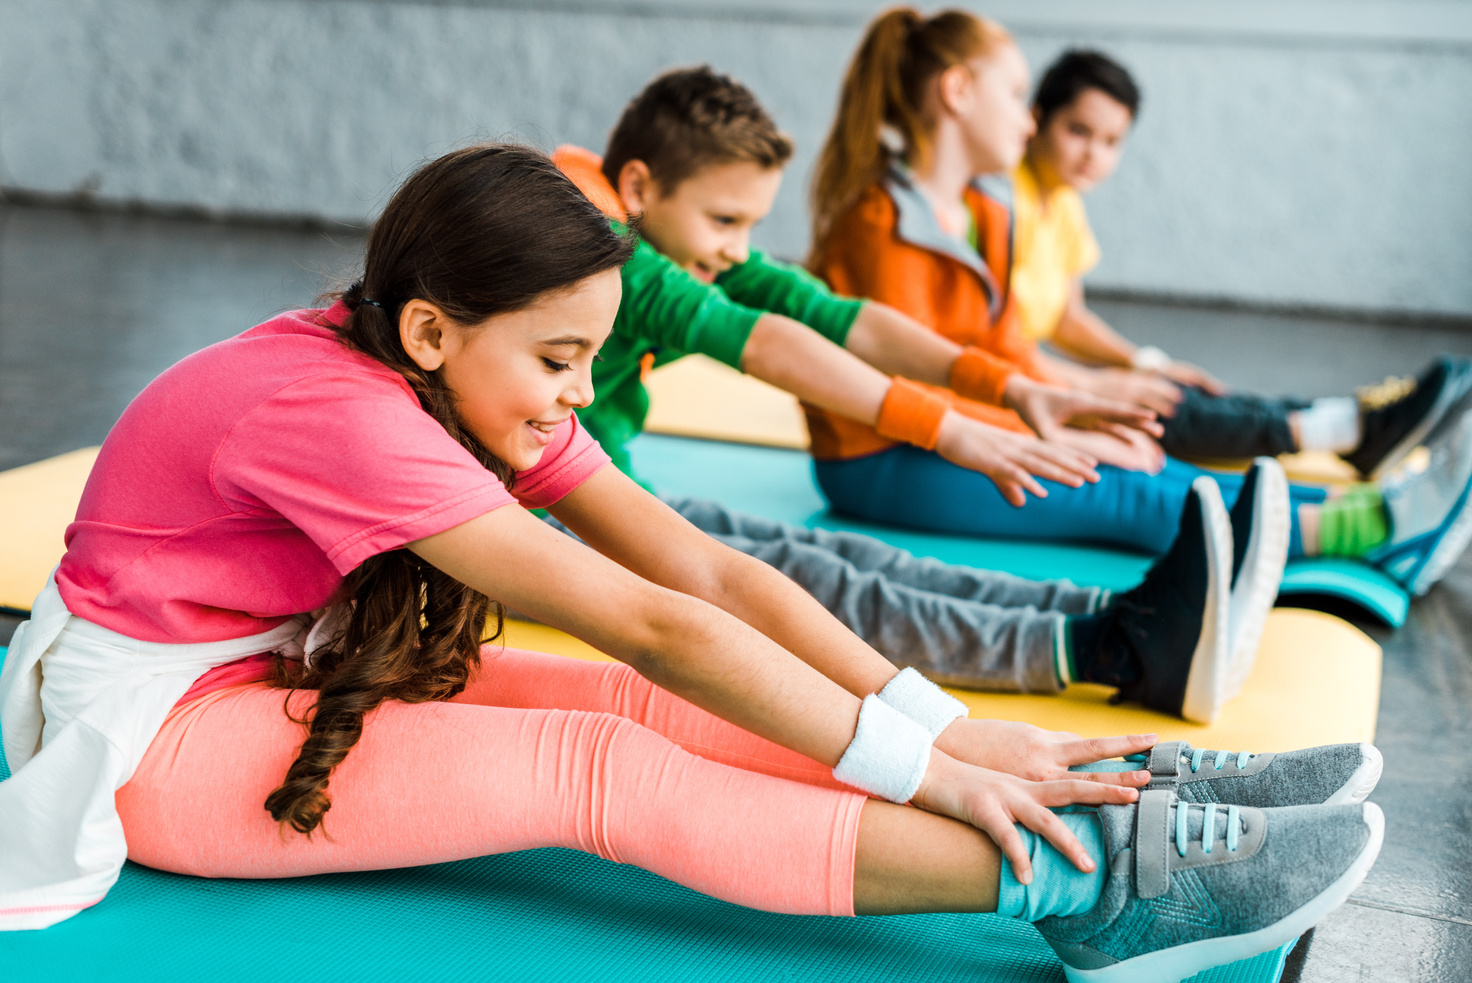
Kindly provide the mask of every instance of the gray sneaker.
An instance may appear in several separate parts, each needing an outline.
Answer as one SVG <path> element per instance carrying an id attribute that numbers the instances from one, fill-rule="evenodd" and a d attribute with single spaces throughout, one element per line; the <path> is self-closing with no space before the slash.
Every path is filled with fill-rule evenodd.
<path id="1" fill-rule="evenodd" d="M 1366 876 L 1383 841 L 1383 814 L 1373 802 L 1349 806 L 1314 805 L 1271 809 L 1181 803 L 1169 790 L 1144 791 L 1136 805 L 1101 807 L 1107 881 L 1095 908 L 1077 916 L 1044 918 L 1035 925 L 1062 960 L 1069 983 L 1176 983 L 1206 969 L 1240 960 L 1277 947 L 1302 934 L 1345 901 Z"/>
<path id="2" fill-rule="evenodd" d="M 1195 749 L 1182 740 L 1158 744 L 1146 755 L 1131 756 L 1128 760 L 1138 761 L 1152 773 L 1148 789 L 1168 789 L 1190 803 L 1216 802 L 1263 808 L 1318 804 L 1338 805 L 1362 802 L 1373 790 L 1383 770 L 1383 757 L 1373 745 L 1362 743 L 1338 744 L 1288 752 L 1254 754 L 1246 752 Z"/>

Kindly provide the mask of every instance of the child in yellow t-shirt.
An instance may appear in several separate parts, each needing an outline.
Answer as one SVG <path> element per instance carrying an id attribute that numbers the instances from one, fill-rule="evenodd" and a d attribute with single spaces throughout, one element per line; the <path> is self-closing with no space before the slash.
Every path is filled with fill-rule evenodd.
<path id="1" fill-rule="evenodd" d="M 1086 306 L 1081 277 L 1099 261 L 1099 248 L 1088 223 L 1082 196 L 1113 174 L 1139 109 L 1140 92 L 1126 68 L 1097 51 L 1069 50 L 1048 68 L 1038 85 L 1031 106 L 1037 129 L 1014 176 L 1014 264 L 1010 283 L 1020 310 L 1024 334 L 1036 343 L 1046 341 L 1060 356 L 1041 356 L 1050 373 L 1075 388 L 1136 403 L 1156 411 L 1164 424 L 1163 449 L 1176 457 L 1246 457 L 1317 449 L 1337 452 L 1366 476 L 1380 476 L 1445 423 L 1454 422 L 1472 403 L 1472 362 L 1443 356 L 1415 377 L 1396 380 L 1346 396 L 1314 400 L 1282 399 L 1232 392 L 1205 370 L 1173 359 L 1154 346 L 1138 346 L 1119 334 Z"/>

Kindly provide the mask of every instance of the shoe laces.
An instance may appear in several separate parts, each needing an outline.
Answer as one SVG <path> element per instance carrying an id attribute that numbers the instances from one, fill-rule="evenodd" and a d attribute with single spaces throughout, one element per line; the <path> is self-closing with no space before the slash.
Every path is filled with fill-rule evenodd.
<path id="1" fill-rule="evenodd" d="M 1203 806 L 1190 805 L 1178 801 L 1176 808 L 1175 842 L 1178 856 L 1186 857 L 1190 839 L 1188 831 L 1189 809 L 1202 808 L 1204 812 L 1201 840 L 1203 854 L 1211 854 L 1216 837 L 1216 819 L 1220 806 L 1216 803 L 1209 803 Z M 1239 839 L 1243 826 L 1238 805 L 1229 805 L 1226 810 L 1225 847 L 1228 852 L 1235 852 L 1238 848 Z"/>
<path id="2" fill-rule="evenodd" d="M 1209 751 L 1202 749 L 1193 749 L 1189 757 L 1189 762 L 1192 773 L 1198 773 L 1207 754 L 1214 754 L 1213 767 L 1219 772 L 1234 753 L 1226 750 Z M 1236 758 L 1236 766 L 1240 771 L 1255 755 L 1246 751 L 1235 752 Z M 1186 761 L 1186 756 L 1183 752 L 1181 760 Z"/>
<path id="3" fill-rule="evenodd" d="M 1362 408 L 1367 411 L 1374 411 L 1403 400 L 1412 394 L 1417 386 L 1415 378 L 1410 376 L 1387 376 L 1382 382 L 1358 387 L 1355 391 L 1356 398 Z"/>

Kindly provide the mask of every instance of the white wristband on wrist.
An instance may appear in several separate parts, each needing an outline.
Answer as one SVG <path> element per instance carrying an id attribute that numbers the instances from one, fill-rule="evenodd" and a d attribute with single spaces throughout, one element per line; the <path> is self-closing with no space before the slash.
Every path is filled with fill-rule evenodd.
<path id="1" fill-rule="evenodd" d="M 1168 354 L 1158 347 L 1152 345 L 1137 348 L 1131 357 L 1131 365 L 1136 369 L 1148 371 L 1163 371 L 1171 365 L 1173 360 Z"/>
<path id="2" fill-rule="evenodd" d="M 896 675 L 877 694 L 880 699 L 918 723 L 930 733 L 932 741 L 955 719 L 968 716 L 968 708 L 963 702 L 953 697 L 913 668 L 906 668 Z"/>
<path id="3" fill-rule="evenodd" d="M 914 796 L 925 774 L 930 758 L 932 739 L 924 727 L 872 694 L 865 697 L 859 715 L 855 735 L 833 772 L 835 779 L 869 794 L 897 803 L 906 803 Z"/>

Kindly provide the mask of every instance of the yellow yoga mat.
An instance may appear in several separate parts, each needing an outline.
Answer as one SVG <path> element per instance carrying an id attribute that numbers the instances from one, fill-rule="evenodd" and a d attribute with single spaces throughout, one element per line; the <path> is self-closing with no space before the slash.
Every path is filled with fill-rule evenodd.
<path id="1" fill-rule="evenodd" d="M 63 533 L 73 518 L 98 448 L 91 447 L 0 473 L 0 511 L 4 524 L 0 532 L 0 606 L 27 610 L 64 552 Z"/>
<path id="2" fill-rule="evenodd" d="M 1183 739 L 1198 747 L 1256 751 L 1281 751 L 1333 743 L 1374 741 L 1381 674 L 1381 648 L 1362 632 L 1336 617 L 1312 611 L 1278 608 L 1270 614 L 1255 668 L 1242 694 L 1227 704 L 1213 725 L 1199 725 L 1132 705 L 1109 706 L 1110 688 L 1086 684 L 1072 686 L 1059 696 L 1003 694 L 947 688 L 969 706 L 972 717 L 1025 721 L 1049 729 L 1073 731 L 1086 737 L 1155 732 L 1163 740 Z M 544 625 L 507 619 L 505 645 L 590 660 L 613 661 L 586 643 Z"/>
<path id="3" fill-rule="evenodd" d="M 702 355 L 690 355 L 653 371 L 645 382 L 651 401 L 645 431 L 662 434 L 806 450 L 809 442 L 802 411 L 795 396 Z"/>
<path id="4" fill-rule="evenodd" d="M 795 396 L 704 356 L 690 355 L 653 371 L 645 382 L 651 399 L 645 429 L 650 433 L 805 450 L 808 446 L 808 435 L 800 406 Z M 1330 452 L 1304 452 L 1279 457 L 1291 480 L 1319 484 L 1342 484 L 1358 480 L 1353 466 Z M 1251 462 L 1244 460 L 1211 459 L 1194 462 L 1206 468 L 1241 471 Z"/>

